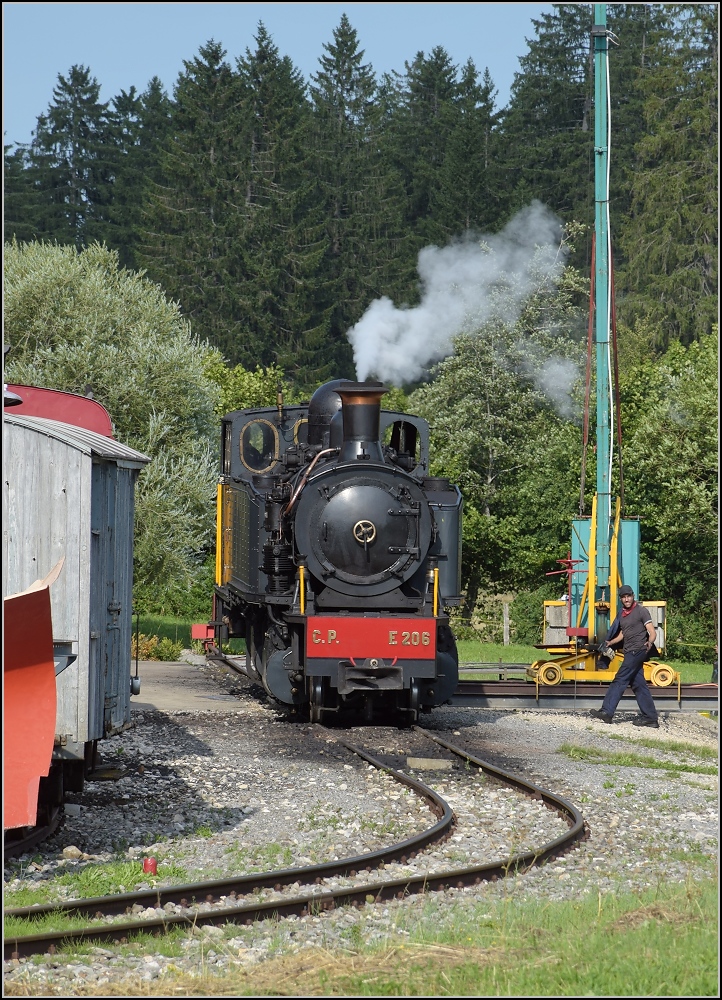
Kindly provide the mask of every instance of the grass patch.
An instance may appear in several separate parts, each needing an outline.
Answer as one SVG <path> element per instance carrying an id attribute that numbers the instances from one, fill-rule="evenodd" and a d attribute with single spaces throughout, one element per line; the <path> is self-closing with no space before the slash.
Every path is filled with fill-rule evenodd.
<path id="1" fill-rule="evenodd" d="M 142 871 L 142 861 L 121 861 L 87 865 L 81 868 L 67 871 L 53 880 L 53 884 L 69 887 L 73 898 L 85 898 L 133 891 L 142 883 L 147 883 L 152 887 L 160 881 L 172 878 L 183 879 L 187 878 L 187 871 L 181 866 L 158 859 L 157 876 L 150 876 Z"/>
<path id="2" fill-rule="evenodd" d="M 11 907 L 50 903 L 59 899 L 55 889 L 62 887 L 69 890 L 69 896 L 64 893 L 63 898 L 81 899 L 135 891 L 140 884 L 147 884 L 153 888 L 161 880 L 175 879 L 184 881 L 188 876 L 186 869 L 172 862 L 166 862 L 158 858 L 157 876 L 151 876 L 142 871 L 142 861 L 117 861 L 79 866 L 61 870 L 59 874 L 39 886 L 9 890 L 4 893 L 4 906 Z"/>
<path id="3" fill-rule="evenodd" d="M 655 769 L 677 774 L 683 772 L 707 775 L 717 775 L 719 769 L 715 766 L 710 766 L 663 761 L 654 757 L 642 755 L 631 751 L 625 752 L 615 752 L 578 746 L 574 744 L 564 743 L 559 748 L 559 752 L 563 753 L 572 760 L 616 766 Z"/>
<path id="4" fill-rule="evenodd" d="M 477 996 L 497 997 L 656 996 L 718 996 L 717 880 L 706 880 L 699 885 L 665 886 L 639 894 L 591 893 L 573 901 L 496 899 L 439 905 L 432 897 L 420 905 L 395 911 L 396 926 L 383 941 L 368 946 L 363 910 L 346 935 L 345 947 L 307 949 L 215 975 L 202 966 L 194 976 L 170 970 L 159 981 L 107 983 L 101 993 L 106 996 Z M 73 996 L 98 995 L 96 984 L 73 982 Z M 28 984 L 6 983 L 6 995 L 27 995 Z M 222 940 L 214 940 L 211 946 L 217 953 L 228 948 Z M 148 944 L 156 952 L 163 939 Z M 229 938 L 238 931 L 229 927 Z"/>
<path id="5" fill-rule="evenodd" d="M 181 648 L 191 648 L 191 620 L 181 619 L 171 617 L 139 614 L 138 631 L 147 636 L 156 636 L 160 639 L 166 639 L 172 642 L 181 644 Z M 136 616 L 132 618 L 132 635 L 136 635 Z"/>
<path id="6" fill-rule="evenodd" d="M 3 894 L 3 905 L 8 908 L 21 907 L 44 904 L 48 902 L 50 897 L 47 888 L 34 886 L 30 887 L 23 886 L 15 889 L 4 889 Z"/>
<path id="7" fill-rule="evenodd" d="M 652 739 L 633 739 L 615 734 L 609 734 L 609 738 L 613 740 L 622 741 L 647 748 L 669 752 L 686 753 L 704 759 L 718 759 L 718 748 L 700 746 L 692 743 L 679 741 L 663 742 Z"/>
<path id="8" fill-rule="evenodd" d="M 544 655 L 544 651 L 536 649 L 532 646 L 520 645 L 510 645 L 481 643 L 475 640 L 458 640 L 457 645 L 460 664 L 474 662 L 530 663 Z"/>
<path id="9" fill-rule="evenodd" d="M 8 916 L 4 917 L 4 936 L 6 942 L 24 936 L 77 929 L 88 925 L 89 920 L 86 916 L 68 915 L 63 915 L 56 913 L 48 913 L 26 918 Z M 70 946 L 74 954 L 81 948 L 89 948 L 87 944 L 80 943 Z"/>
<path id="10" fill-rule="evenodd" d="M 14 907 L 58 902 L 57 887 L 69 888 L 70 896 L 64 895 L 62 900 L 91 898 L 136 890 L 143 883 L 153 888 L 162 880 L 174 879 L 184 881 L 189 877 L 186 869 L 176 864 L 158 859 L 158 876 L 151 876 L 142 871 L 142 861 L 120 861 L 98 864 L 90 864 L 70 870 L 66 870 L 40 887 L 25 892 L 21 889 L 4 893 L 4 907 Z M 59 931 L 86 925 L 87 918 L 50 913 L 27 920 L 11 916 L 5 918 L 5 936 L 33 934 L 51 930 Z"/>
<path id="11" fill-rule="evenodd" d="M 236 874 L 242 874 L 260 872 L 291 867 L 293 860 L 293 854 L 290 847 L 275 843 L 272 843 L 251 848 L 236 844 L 230 845 L 226 850 L 226 854 L 230 855 L 236 868 Z"/>
<path id="12" fill-rule="evenodd" d="M 457 645 L 460 667 L 465 663 L 481 662 L 488 663 L 530 663 L 548 656 L 545 650 L 526 645 L 510 645 L 483 643 L 477 640 L 458 640 Z M 709 663 L 668 660 L 663 656 L 659 658 L 681 674 L 682 683 L 709 683 L 713 667 Z"/>
<path id="13" fill-rule="evenodd" d="M 183 619 L 170 616 L 164 616 L 145 614 L 140 614 L 137 623 L 135 614 L 132 619 L 132 636 L 134 641 L 137 626 L 139 632 L 147 637 L 156 637 L 162 642 L 180 644 L 180 649 L 192 649 L 202 654 L 202 646 L 200 642 L 191 640 L 191 624 L 200 623 L 205 619 L 200 618 L 192 619 Z M 224 651 L 236 654 L 241 654 L 245 652 L 245 641 L 241 639 L 233 639 L 228 643 L 223 645 Z M 140 657 L 142 660 L 143 643 L 140 642 Z"/>

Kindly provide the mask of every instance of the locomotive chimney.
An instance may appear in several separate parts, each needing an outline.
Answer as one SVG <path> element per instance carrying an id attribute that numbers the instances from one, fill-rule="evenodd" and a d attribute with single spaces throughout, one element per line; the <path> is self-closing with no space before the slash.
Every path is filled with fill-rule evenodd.
<path id="1" fill-rule="evenodd" d="M 336 390 L 341 398 L 343 419 L 343 440 L 339 461 L 370 460 L 383 463 L 383 454 L 380 441 L 380 399 L 388 390 L 382 383 L 373 381 L 356 383 L 348 381 L 340 384 Z"/>

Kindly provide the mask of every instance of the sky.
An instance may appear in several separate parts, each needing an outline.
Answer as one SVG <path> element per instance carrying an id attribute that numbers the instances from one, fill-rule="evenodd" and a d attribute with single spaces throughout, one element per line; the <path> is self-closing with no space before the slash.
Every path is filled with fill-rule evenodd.
<path id="1" fill-rule="evenodd" d="M 487 66 L 498 91 L 497 106 L 505 106 L 520 56 L 527 51 L 526 39 L 536 36 L 532 20 L 553 9 L 551 3 L 284 3 L 123 3 L 3 2 L 3 131 L 5 144 L 29 143 L 38 116 L 48 109 L 59 74 L 66 75 L 73 65 L 84 64 L 101 86 L 100 99 L 106 101 L 132 86 L 142 92 L 153 75 L 160 78 L 170 96 L 182 66 L 211 38 L 223 44 L 231 65 L 249 49 L 255 49 L 254 35 L 261 20 L 283 56 L 288 55 L 306 79 L 318 71 L 319 60 L 345 12 L 376 75 L 395 70 L 401 72 L 420 50 L 428 54 L 437 45 L 444 47 L 455 64 L 462 66 L 471 56 L 481 73 Z"/>

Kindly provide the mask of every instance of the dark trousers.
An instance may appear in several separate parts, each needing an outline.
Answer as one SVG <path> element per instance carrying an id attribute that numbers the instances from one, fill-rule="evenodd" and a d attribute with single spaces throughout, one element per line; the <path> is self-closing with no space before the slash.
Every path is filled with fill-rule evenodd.
<path id="1" fill-rule="evenodd" d="M 602 705 L 602 711 L 612 717 L 627 686 L 631 686 L 641 712 L 644 717 L 657 720 L 657 713 L 652 696 L 644 676 L 645 649 L 627 652 L 617 673 L 610 685 Z"/>

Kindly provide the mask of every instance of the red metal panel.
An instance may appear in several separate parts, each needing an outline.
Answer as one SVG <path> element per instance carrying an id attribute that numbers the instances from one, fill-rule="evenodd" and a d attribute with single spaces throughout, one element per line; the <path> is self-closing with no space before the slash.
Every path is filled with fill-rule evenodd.
<path id="1" fill-rule="evenodd" d="M 307 619 L 306 634 L 306 652 L 308 657 L 327 659 L 363 659 L 370 657 L 385 659 L 436 659 L 436 620 L 432 618 L 380 617 L 345 616 L 341 617 L 321 616 L 311 616 Z"/>
<path id="2" fill-rule="evenodd" d="M 30 386 L 16 385 L 8 385 L 8 390 L 21 397 L 22 403 L 13 407 L 13 413 L 20 415 L 42 417 L 81 427 L 108 437 L 113 438 L 112 424 L 108 411 L 98 402 L 90 398 L 62 391 Z"/>
<path id="3" fill-rule="evenodd" d="M 4 599 L 4 666 L 3 743 L 4 829 L 36 825 L 39 779 L 49 773 L 54 743 L 56 712 L 56 690 L 50 598 L 48 586 Z"/>
<path id="4" fill-rule="evenodd" d="M 214 638 L 214 626 L 202 623 L 196 623 L 191 625 L 191 639 L 203 641 Z"/>

